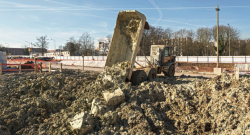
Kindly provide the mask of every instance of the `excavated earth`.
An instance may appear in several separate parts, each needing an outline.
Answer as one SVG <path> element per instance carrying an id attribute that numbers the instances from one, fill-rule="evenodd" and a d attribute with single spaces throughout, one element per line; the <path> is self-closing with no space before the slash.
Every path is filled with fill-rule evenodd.
<path id="1" fill-rule="evenodd" d="M 32 73 L 10 74 L 0 75 L 0 134 L 7 135 L 63 135 L 80 134 L 82 133 L 73 131 L 70 122 L 76 115 L 84 112 L 88 114 L 87 119 L 92 122 L 86 133 L 91 135 L 102 134 L 130 135 L 139 134 L 229 134 L 250 134 L 250 113 L 249 109 L 250 103 L 250 82 L 248 76 L 243 76 L 238 80 L 234 79 L 235 77 L 225 73 L 212 79 L 200 77 L 183 76 L 170 78 L 161 76 L 152 82 L 144 82 L 137 86 L 131 86 L 131 82 L 125 82 L 125 78 L 130 65 L 129 63 L 121 63 L 119 68 L 111 67 L 105 69 L 103 73 L 86 71 L 79 72 L 71 70 L 65 70 L 62 72 L 40 73 L 36 74 Z M 114 106 L 102 104 L 103 110 L 95 114 L 91 114 L 93 102 L 100 101 L 104 101 L 102 92 L 106 90 L 112 92 L 117 89 L 121 89 L 126 98 L 120 103 Z"/>

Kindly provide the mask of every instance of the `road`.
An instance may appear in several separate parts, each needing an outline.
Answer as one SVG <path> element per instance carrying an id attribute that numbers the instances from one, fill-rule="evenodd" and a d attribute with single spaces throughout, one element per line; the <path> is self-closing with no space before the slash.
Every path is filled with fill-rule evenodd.
<path id="1" fill-rule="evenodd" d="M 68 66 L 64 65 L 62 67 L 64 70 L 65 68 L 68 69 L 78 69 L 82 70 L 82 66 L 70 66 L 72 65 Z M 84 70 L 97 71 L 103 71 L 104 68 L 98 68 L 88 67 L 84 67 Z M 52 70 L 53 68 L 57 68 L 56 69 L 60 68 L 60 65 L 51 65 Z"/>
<path id="2" fill-rule="evenodd" d="M 189 75 L 192 76 L 201 76 L 209 78 L 212 78 L 216 76 L 217 75 L 208 75 L 210 74 L 206 75 L 193 73 L 181 73 L 177 72 L 176 71 L 175 76 L 181 76 L 183 74 L 187 76 Z M 99 71 L 99 72 L 103 71 L 104 68 L 98 68 L 88 67 L 84 67 L 84 70 L 95 71 Z M 69 69 L 78 69 L 82 70 L 82 67 L 80 66 L 71 66 L 71 65 L 69 66 L 63 65 L 63 70 L 64 68 Z M 58 68 L 56 69 L 60 68 L 60 65 L 52 65 L 52 68 Z M 160 75 L 163 76 L 163 74 Z"/>

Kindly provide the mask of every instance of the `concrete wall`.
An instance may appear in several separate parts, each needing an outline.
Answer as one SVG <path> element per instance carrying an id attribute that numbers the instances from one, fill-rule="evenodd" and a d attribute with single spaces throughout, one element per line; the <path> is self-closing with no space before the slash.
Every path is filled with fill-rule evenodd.
<path id="1" fill-rule="evenodd" d="M 7 64 L 6 52 L 2 51 L 0 51 L 0 61 L 2 64 Z M 2 69 L 6 69 L 7 67 L 8 66 L 4 65 L 2 67 Z"/>

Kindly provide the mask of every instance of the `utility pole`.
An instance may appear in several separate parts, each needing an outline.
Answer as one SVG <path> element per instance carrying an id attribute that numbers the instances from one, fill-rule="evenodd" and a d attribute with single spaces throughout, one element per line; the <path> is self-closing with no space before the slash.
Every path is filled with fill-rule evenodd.
<path id="1" fill-rule="evenodd" d="M 230 26 L 228 22 L 229 30 L 229 57 L 230 55 Z"/>
<path id="2" fill-rule="evenodd" d="M 218 50 L 219 46 L 219 12 L 220 10 L 218 4 L 216 9 L 215 9 L 217 12 L 217 69 L 219 66 L 219 50 L 218 52 L 219 48 Z"/>

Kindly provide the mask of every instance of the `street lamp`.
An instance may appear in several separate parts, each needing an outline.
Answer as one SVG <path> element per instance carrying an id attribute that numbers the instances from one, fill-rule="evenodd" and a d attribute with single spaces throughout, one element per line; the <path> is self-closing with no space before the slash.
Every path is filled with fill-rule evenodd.
<path id="1" fill-rule="evenodd" d="M 7 44 L 9 47 L 9 44 L 8 43 L 4 43 Z M 7 47 L 7 46 L 6 45 L 6 47 Z"/>
<path id="2" fill-rule="evenodd" d="M 25 42 L 29 43 L 30 50 L 29 50 L 31 57 L 32 55 L 32 50 L 33 52 L 31 45 L 32 45 L 31 42 L 25 41 Z"/>
<path id="3" fill-rule="evenodd" d="M 31 47 L 31 43 L 27 41 L 25 41 L 25 42 L 29 43 L 29 47 Z"/>
<path id="4" fill-rule="evenodd" d="M 54 39 L 50 39 L 53 40 L 54 40 L 55 53 L 56 56 L 56 43 Z"/>
<path id="5" fill-rule="evenodd" d="M 229 30 L 229 57 L 230 55 L 230 26 L 228 22 Z"/>
<path id="6" fill-rule="evenodd" d="M 219 34 L 219 12 L 220 10 L 218 4 L 216 9 L 215 9 L 217 12 L 217 69 L 219 66 L 219 50 L 218 52 L 219 44 L 219 36 L 218 38 Z"/>
<path id="7" fill-rule="evenodd" d="M 54 40 L 54 45 L 56 51 L 56 43 L 54 39 L 50 39 L 53 40 Z"/>

